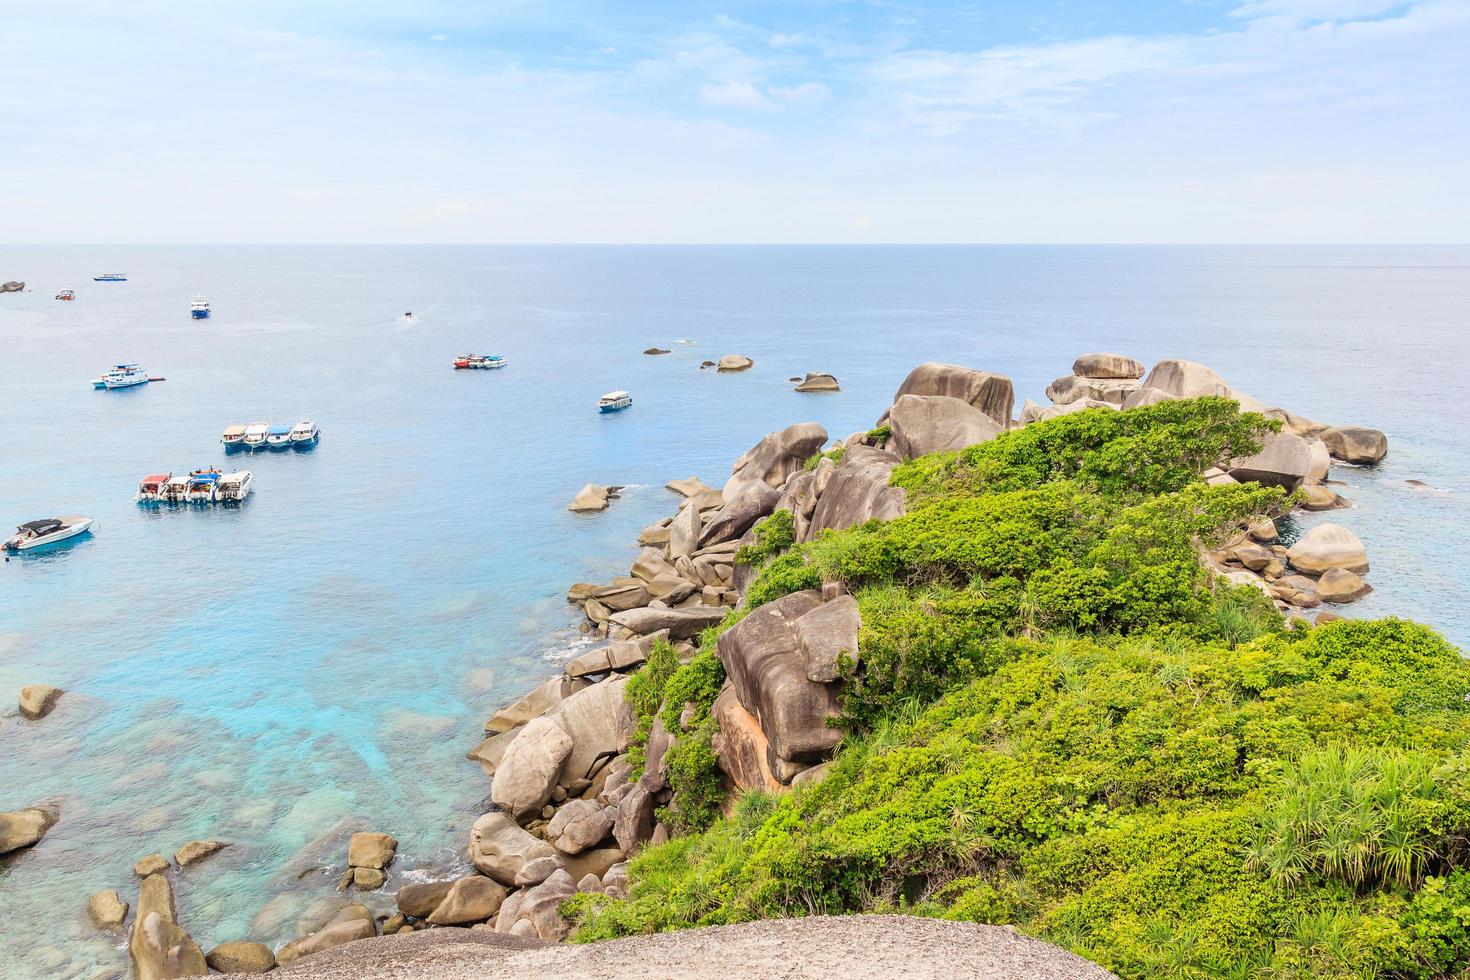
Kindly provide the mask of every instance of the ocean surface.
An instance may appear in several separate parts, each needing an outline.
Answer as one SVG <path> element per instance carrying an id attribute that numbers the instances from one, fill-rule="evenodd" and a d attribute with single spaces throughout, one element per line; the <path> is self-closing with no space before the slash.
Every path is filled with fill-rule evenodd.
<path id="1" fill-rule="evenodd" d="M 935 359 L 1006 373 L 1033 400 L 1084 351 L 1115 350 L 1148 362 L 1171 355 L 1211 364 L 1238 389 L 1320 420 L 1385 429 L 1392 453 L 1377 469 L 1334 468 L 1355 508 L 1320 517 L 1352 526 L 1369 548 L 1375 592 L 1351 613 L 1415 617 L 1470 645 L 1470 423 L 1470 247 L 0 247 L 0 279 L 26 280 L 28 292 L 0 295 L 0 522 L 81 512 L 98 520 L 91 538 L 0 565 L 0 720 L 0 811 L 56 800 L 64 816 L 40 846 L 0 862 L 0 976 L 91 977 L 125 970 L 122 936 L 101 936 L 85 918 L 87 896 L 108 887 L 135 901 L 134 860 L 202 837 L 230 841 L 230 849 L 174 877 L 184 923 L 203 948 L 241 937 L 279 944 L 337 895 L 349 828 L 382 829 L 401 841 L 388 886 L 366 900 L 387 909 L 396 886 L 463 866 L 463 846 L 489 782 L 465 757 L 486 719 L 582 647 L 565 587 L 625 572 L 637 532 L 675 507 L 664 481 L 696 474 L 718 486 L 735 457 L 775 427 L 815 419 L 835 437 L 870 428 L 911 366 Z M 132 500 L 143 475 L 212 465 L 253 470 L 256 492 L 239 509 L 146 509 Z M 323 428 L 316 450 L 225 457 L 218 437 L 228 424 L 305 419 Z M 42 682 L 67 689 L 54 715 L 36 724 L 13 709 L 21 685 Z M 127 391 L 93 391 L 89 379 L 125 360 L 168 380 Z M 587 481 L 629 486 L 605 514 L 571 515 L 565 504 Z M 835 373 L 840 394 L 795 394 L 787 379 L 811 370 Z M 454 354 L 504 353 L 511 366 L 495 372 L 452 371 Z M 729 352 L 753 357 L 753 371 L 720 376 L 697 365 Z M 600 417 L 594 400 L 614 387 L 632 390 L 633 409 Z M 214 303 L 210 320 L 189 319 L 190 298 L 202 292 Z M 92 283 L 94 274 L 127 272 L 127 283 Z"/>

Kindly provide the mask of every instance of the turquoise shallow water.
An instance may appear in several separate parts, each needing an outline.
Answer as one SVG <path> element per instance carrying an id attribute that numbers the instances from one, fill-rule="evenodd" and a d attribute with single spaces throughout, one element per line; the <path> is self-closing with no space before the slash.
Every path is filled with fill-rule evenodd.
<path id="1" fill-rule="evenodd" d="M 64 818 L 40 846 L 0 865 L 3 976 L 88 976 L 124 963 L 115 943 L 87 925 L 83 906 L 93 890 L 116 886 L 131 901 L 133 860 L 205 836 L 235 845 L 176 880 L 186 925 L 206 948 L 227 938 L 288 939 L 309 907 L 331 899 L 350 824 L 389 830 L 402 841 L 390 885 L 454 865 L 489 786 L 464 756 L 486 716 L 544 675 L 580 642 L 563 595 L 567 584 L 625 571 L 637 530 L 672 509 L 664 481 L 692 474 L 720 483 L 732 459 L 770 429 L 811 418 L 837 436 L 869 427 L 913 364 L 936 358 L 1004 372 L 1032 399 L 1083 350 L 1115 349 L 1147 360 L 1176 355 L 1212 364 L 1240 389 L 1319 419 L 1375 425 L 1390 433 L 1393 453 L 1378 470 L 1337 470 L 1357 508 L 1330 516 L 1355 528 L 1370 549 L 1376 591 L 1357 612 L 1414 616 L 1470 643 L 1463 556 L 1470 541 L 1470 437 L 1464 421 L 1470 248 L 791 248 L 263 247 L 0 248 L 0 279 L 27 279 L 32 292 L 0 296 L 0 522 L 79 512 L 98 518 L 98 533 L 70 548 L 0 566 L 0 700 L 37 681 L 70 692 L 42 724 L 0 717 L 0 810 L 57 799 Z M 218 435 L 231 422 L 317 420 L 325 433 L 316 451 L 230 458 L 256 472 L 256 493 L 237 510 L 147 511 L 131 499 L 145 473 L 225 463 Z M 168 381 L 128 392 L 93 392 L 87 380 L 117 360 L 136 360 Z M 572 516 L 565 503 L 587 481 L 631 485 L 606 514 Z M 512 366 L 500 372 L 453 372 L 449 360 L 464 349 L 507 354 Z M 837 374 L 842 393 L 798 396 L 785 379 L 814 369 Z M 755 358 L 755 370 L 725 377 L 697 370 L 698 361 L 734 351 Z M 635 408 L 615 417 L 595 414 L 595 397 L 619 386 L 634 392 Z M 213 300 L 214 318 L 188 319 L 194 293 Z M 129 283 L 92 284 L 92 274 L 126 270 Z"/>

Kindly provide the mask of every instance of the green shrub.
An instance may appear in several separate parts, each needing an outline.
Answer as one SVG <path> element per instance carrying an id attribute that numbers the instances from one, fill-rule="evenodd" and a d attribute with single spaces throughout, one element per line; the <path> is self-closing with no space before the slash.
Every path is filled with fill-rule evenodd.
<path id="1" fill-rule="evenodd" d="M 755 540 L 753 544 L 742 546 L 735 555 L 735 562 L 749 566 L 762 565 L 771 558 L 788 550 L 795 542 L 794 515 L 788 510 L 783 508 L 775 511 L 755 524 L 753 531 Z"/>

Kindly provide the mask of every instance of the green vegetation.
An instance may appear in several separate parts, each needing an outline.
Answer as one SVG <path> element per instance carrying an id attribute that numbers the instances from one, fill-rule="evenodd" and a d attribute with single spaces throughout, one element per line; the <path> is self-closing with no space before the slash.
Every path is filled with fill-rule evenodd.
<path id="1" fill-rule="evenodd" d="M 1271 424 L 1215 398 L 1119 412 L 1085 411 L 1015 431 L 976 448 L 914 460 L 894 472 L 911 497 L 908 515 L 792 544 L 789 516 L 768 518 L 742 559 L 758 568 L 747 595 L 752 605 L 828 581 L 842 581 L 860 602 L 860 665 L 846 664 L 843 701 L 848 733 L 823 782 L 777 796 L 743 795 L 720 817 L 708 708 L 722 680 L 711 631 L 687 666 L 652 657 L 629 690 L 641 717 L 696 709 L 673 805 L 682 835 L 633 859 L 631 897 L 580 896 L 571 907 L 582 940 L 776 916 L 891 910 L 1016 926 L 1092 959 L 1124 977 L 1427 978 L 1459 974 L 1470 966 L 1470 665 L 1432 629 L 1396 620 L 1288 627 L 1259 593 L 1210 580 L 1196 555 L 1252 517 L 1282 507 L 1282 494 L 1252 486 L 1207 487 L 1200 474 L 1223 457 L 1248 453 Z"/>

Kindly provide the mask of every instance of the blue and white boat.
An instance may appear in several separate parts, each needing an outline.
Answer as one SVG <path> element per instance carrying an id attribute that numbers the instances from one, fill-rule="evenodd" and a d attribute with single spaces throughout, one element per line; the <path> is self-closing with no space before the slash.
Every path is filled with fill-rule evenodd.
<path id="1" fill-rule="evenodd" d="M 320 429 L 315 423 L 309 420 L 302 420 L 290 429 L 289 436 L 290 445 L 295 448 L 305 449 L 316 445 L 320 437 Z"/>
<path id="2" fill-rule="evenodd" d="M 203 319 L 208 318 L 211 314 L 210 304 L 207 298 L 202 296 L 196 296 L 192 302 L 191 307 L 191 315 L 193 319 Z"/>
<path id="3" fill-rule="evenodd" d="M 611 413 L 621 411 L 631 407 L 632 401 L 630 394 L 626 391 L 614 391 L 606 394 L 598 400 L 598 408 L 601 413 Z"/>
<path id="4" fill-rule="evenodd" d="M 214 503 L 216 498 L 215 492 L 222 474 L 216 469 L 191 472 L 186 486 L 185 499 L 187 503 Z"/>
<path id="5" fill-rule="evenodd" d="M 269 448 L 287 448 L 290 443 L 290 437 L 293 427 L 289 425 L 269 425 L 266 432 L 265 445 Z"/>
<path id="6" fill-rule="evenodd" d="M 93 282 L 123 282 L 128 281 L 127 275 L 120 273 L 108 273 L 99 276 L 93 277 Z"/>
<path id="7" fill-rule="evenodd" d="M 148 383 L 151 379 L 146 372 L 138 364 L 119 364 L 99 377 L 93 380 L 94 389 L 116 389 L 132 387 Z"/>

